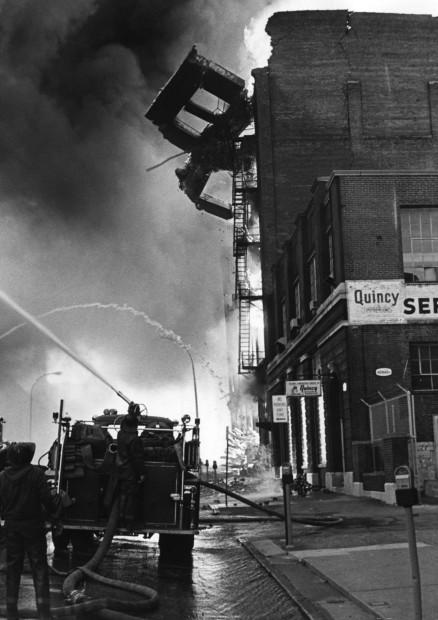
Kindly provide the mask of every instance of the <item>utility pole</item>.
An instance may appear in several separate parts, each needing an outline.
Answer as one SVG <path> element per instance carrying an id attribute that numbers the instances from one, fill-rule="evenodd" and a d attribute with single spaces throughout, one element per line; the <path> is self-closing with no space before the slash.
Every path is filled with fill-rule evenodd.
<path id="1" fill-rule="evenodd" d="M 229 454 L 229 428 L 227 425 L 226 430 L 226 461 L 225 482 L 226 491 L 225 496 L 225 505 L 227 508 L 228 504 L 228 476 Z"/>
<path id="2" fill-rule="evenodd" d="M 3 441 L 3 424 L 6 422 L 4 418 L 2 417 L 0 417 L 0 443 L 4 442 Z"/>

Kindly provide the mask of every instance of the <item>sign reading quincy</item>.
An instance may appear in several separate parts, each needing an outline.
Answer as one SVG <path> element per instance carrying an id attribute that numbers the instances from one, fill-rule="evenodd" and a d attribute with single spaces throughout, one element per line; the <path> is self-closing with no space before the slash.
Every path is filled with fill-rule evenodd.
<path id="1" fill-rule="evenodd" d="M 359 281 L 346 281 L 347 298 L 349 322 L 355 324 L 378 323 L 405 323 L 422 319 L 438 319 L 438 284 L 407 284 L 402 280 L 363 280 Z"/>

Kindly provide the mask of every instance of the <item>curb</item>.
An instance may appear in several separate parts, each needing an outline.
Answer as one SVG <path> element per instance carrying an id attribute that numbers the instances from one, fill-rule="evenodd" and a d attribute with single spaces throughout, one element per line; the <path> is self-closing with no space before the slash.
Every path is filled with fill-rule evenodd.
<path id="1" fill-rule="evenodd" d="M 371 607 L 364 602 L 346 589 L 338 584 L 319 570 L 313 566 L 308 563 L 304 557 L 301 561 L 304 566 L 309 570 L 316 574 L 320 577 L 325 580 L 333 587 L 359 607 L 370 614 L 377 620 L 387 620 L 387 617 L 382 615 L 378 613 Z"/>
<path id="2" fill-rule="evenodd" d="M 240 544 L 250 553 L 269 574 L 280 586 L 305 616 L 309 620 L 334 620 L 332 616 L 316 606 L 313 602 L 302 594 L 281 572 L 274 569 L 271 562 L 261 553 L 257 549 L 250 541 L 244 541 L 239 539 Z"/>
<path id="3" fill-rule="evenodd" d="M 278 584 L 303 614 L 307 620 L 385 620 L 383 617 L 357 599 L 323 574 L 290 553 L 283 547 L 270 540 L 255 539 L 251 541 L 238 539 L 240 543 L 255 559 Z"/>

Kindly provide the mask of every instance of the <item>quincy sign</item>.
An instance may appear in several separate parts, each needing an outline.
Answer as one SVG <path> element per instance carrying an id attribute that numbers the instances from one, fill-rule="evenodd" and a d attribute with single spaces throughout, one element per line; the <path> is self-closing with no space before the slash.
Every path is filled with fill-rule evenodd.
<path id="1" fill-rule="evenodd" d="M 407 284 L 402 280 L 362 280 L 360 281 L 346 281 L 346 288 L 349 322 L 355 324 L 380 323 L 405 323 L 422 319 L 434 319 L 438 321 L 438 284 Z"/>

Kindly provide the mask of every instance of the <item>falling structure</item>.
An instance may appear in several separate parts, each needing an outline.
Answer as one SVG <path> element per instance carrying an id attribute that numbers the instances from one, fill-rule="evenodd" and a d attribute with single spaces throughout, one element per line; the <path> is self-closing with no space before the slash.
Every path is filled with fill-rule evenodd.
<path id="1" fill-rule="evenodd" d="M 236 262 L 236 298 L 239 308 L 239 372 L 247 373 L 255 369 L 263 357 L 263 346 L 258 329 L 262 312 L 260 269 L 260 239 L 257 198 L 257 177 L 252 112 L 252 103 L 247 94 L 244 81 L 233 73 L 198 54 L 194 46 L 179 68 L 159 93 L 147 112 L 145 116 L 155 124 L 166 139 L 187 153 L 188 157 L 185 166 L 176 170 L 180 187 L 198 209 L 227 220 L 234 218 L 233 250 Z M 229 192 L 226 201 L 222 195 L 214 195 L 215 187 L 216 175 L 228 172 L 227 178 L 232 182 L 224 189 Z"/>

